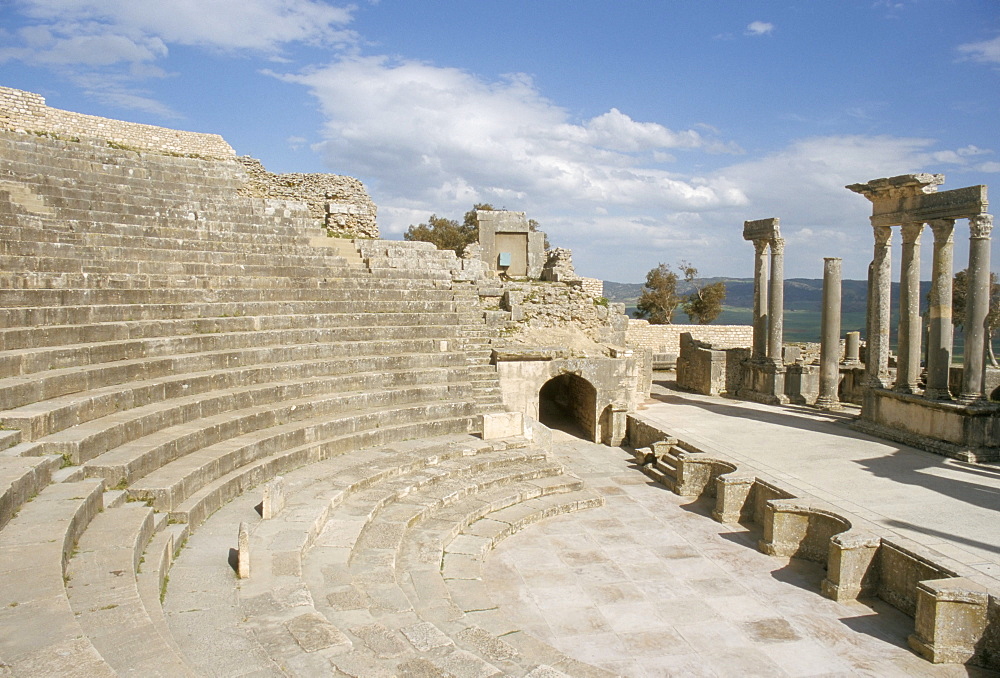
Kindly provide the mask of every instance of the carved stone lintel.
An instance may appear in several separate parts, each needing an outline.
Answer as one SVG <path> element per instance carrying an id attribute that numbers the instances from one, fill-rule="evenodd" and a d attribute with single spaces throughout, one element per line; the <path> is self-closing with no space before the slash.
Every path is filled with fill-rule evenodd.
<path id="1" fill-rule="evenodd" d="M 983 213 L 969 219 L 970 229 L 970 237 L 980 239 L 989 239 L 993 225 L 993 219 L 992 215 Z"/>

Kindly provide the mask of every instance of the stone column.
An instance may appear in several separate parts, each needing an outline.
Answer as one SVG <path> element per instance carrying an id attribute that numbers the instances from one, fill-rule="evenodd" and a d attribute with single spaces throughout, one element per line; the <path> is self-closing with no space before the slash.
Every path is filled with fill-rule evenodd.
<path id="1" fill-rule="evenodd" d="M 950 399 L 949 381 L 953 347 L 952 301 L 953 271 L 954 219 L 943 219 L 930 222 L 934 238 L 933 264 L 929 310 L 929 329 L 927 359 L 927 381 L 924 396 L 933 399 Z"/>
<path id="2" fill-rule="evenodd" d="M 890 318 L 891 262 L 891 227 L 879 225 L 873 227 L 875 239 L 873 260 L 869 269 L 868 302 L 867 306 L 866 329 L 867 352 L 865 362 L 865 386 L 872 388 L 884 388 L 888 380 L 889 335 Z"/>
<path id="3" fill-rule="evenodd" d="M 856 331 L 852 331 L 845 334 L 845 358 L 844 362 L 849 365 L 857 365 L 860 361 L 860 333 Z"/>
<path id="4" fill-rule="evenodd" d="M 992 229 L 992 215 L 981 214 L 970 219 L 970 250 L 967 277 L 966 317 L 964 322 L 965 340 L 962 389 L 960 399 L 964 402 L 969 402 L 983 398 L 985 373 L 985 343 L 986 337 L 985 322 L 989 307 L 990 287 L 990 233 Z"/>
<path id="5" fill-rule="evenodd" d="M 900 314 L 898 330 L 897 373 L 895 390 L 906 393 L 914 393 L 919 390 L 918 383 L 920 371 L 922 328 L 920 316 L 920 241 L 924 223 L 915 222 L 902 225 L 902 246 L 900 280 Z"/>
<path id="6" fill-rule="evenodd" d="M 822 409 L 839 409 L 839 400 L 838 389 L 839 385 L 841 293 L 841 258 L 824 258 L 823 304 L 821 322 L 821 358 L 819 390 L 816 406 Z"/>
<path id="7" fill-rule="evenodd" d="M 775 364 L 780 366 L 784 364 L 782 352 L 783 344 L 783 252 L 784 240 L 779 235 L 770 240 L 771 255 L 770 278 L 770 285 L 768 301 L 768 316 L 767 357 Z"/>
<path id="8" fill-rule="evenodd" d="M 755 250 L 753 324 L 753 336 L 752 359 L 763 360 L 767 354 L 767 333 L 768 323 L 767 310 L 768 290 L 767 271 L 768 267 L 767 240 L 755 239 L 753 242 Z"/>

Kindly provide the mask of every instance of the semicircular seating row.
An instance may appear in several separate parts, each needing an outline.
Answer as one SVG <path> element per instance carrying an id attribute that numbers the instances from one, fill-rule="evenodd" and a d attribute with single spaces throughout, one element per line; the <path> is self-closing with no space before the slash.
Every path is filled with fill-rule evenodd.
<path id="1" fill-rule="evenodd" d="M 246 176 L 239 163 L 134 153 L 96 141 L 68 141 L 0 131 L 0 675 L 102 676 L 147 666 L 146 675 L 177 675 L 192 671 L 158 611 L 159 582 L 180 539 L 232 499 L 282 472 L 342 460 L 356 466 L 380 458 L 390 470 L 398 467 L 373 451 L 403 441 L 456 435 L 475 442 L 482 414 L 502 409 L 475 287 L 451 281 L 455 256 L 420 243 L 388 243 L 362 258 L 351 242 L 325 238 L 302 205 L 241 197 Z M 543 458 L 524 458 L 522 470 L 548 468 Z"/>

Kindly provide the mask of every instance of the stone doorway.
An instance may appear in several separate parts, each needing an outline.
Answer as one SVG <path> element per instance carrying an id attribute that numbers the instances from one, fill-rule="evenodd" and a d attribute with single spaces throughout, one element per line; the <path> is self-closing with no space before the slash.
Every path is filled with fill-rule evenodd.
<path id="1" fill-rule="evenodd" d="M 540 389 L 538 398 L 539 408 L 539 421 L 550 428 L 562 430 L 590 441 L 595 441 L 597 421 L 597 390 L 589 381 L 577 375 L 565 373 L 548 380 Z"/>

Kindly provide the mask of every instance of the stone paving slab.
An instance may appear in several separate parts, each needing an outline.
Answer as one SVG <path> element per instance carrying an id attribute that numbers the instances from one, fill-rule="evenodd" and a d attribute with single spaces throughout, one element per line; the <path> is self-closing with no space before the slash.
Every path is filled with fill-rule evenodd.
<path id="1" fill-rule="evenodd" d="M 802 406 L 773 406 L 686 393 L 673 389 L 672 381 L 654 384 L 653 398 L 638 414 L 704 451 L 722 453 L 779 480 L 787 487 L 804 491 L 994 577 L 1000 577 L 1000 465 L 965 463 L 860 433 L 848 428 L 858 409 L 831 414 Z"/>
<path id="2" fill-rule="evenodd" d="M 912 620 L 883 602 L 840 604 L 819 595 L 823 571 L 816 563 L 770 557 L 756 550 L 758 535 L 741 526 L 720 525 L 709 517 L 711 506 L 680 497 L 648 480 L 622 450 L 596 446 L 556 432 L 555 457 L 605 497 L 605 507 L 543 521 L 501 543 L 487 561 L 483 579 L 499 610 L 511 624 L 571 657 L 629 678 L 652 676 L 982 676 L 994 674 L 962 666 L 929 664 L 906 648 L 906 636 L 912 632 Z"/>

